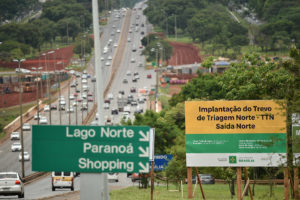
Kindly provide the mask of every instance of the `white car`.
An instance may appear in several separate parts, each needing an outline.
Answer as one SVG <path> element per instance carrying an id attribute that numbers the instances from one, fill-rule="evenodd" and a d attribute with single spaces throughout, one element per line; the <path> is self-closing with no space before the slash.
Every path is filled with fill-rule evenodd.
<path id="1" fill-rule="evenodd" d="M 120 29 L 117 29 L 117 33 L 120 33 Z"/>
<path id="2" fill-rule="evenodd" d="M 31 129 L 31 127 L 29 123 L 24 123 L 22 129 L 25 131 L 30 131 Z"/>
<path id="3" fill-rule="evenodd" d="M 123 112 L 122 114 L 122 118 L 126 123 L 130 118 L 130 116 L 128 112 Z"/>
<path id="4" fill-rule="evenodd" d="M 110 62 L 108 60 L 105 64 L 106 66 L 110 66 Z"/>
<path id="5" fill-rule="evenodd" d="M 108 56 L 108 60 L 112 60 L 112 56 L 110 56 L 112 55 Z"/>
<path id="6" fill-rule="evenodd" d="M 45 105 L 44 108 L 44 112 L 49 112 L 50 110 L 50 109 L 49 105 Z"/>
<path id="7" fill-rule="evenodd" d="M 12 195 L 18 195 L 18 198 L 24 198 L 24 186 L 23 182 L 21 178 L 17 172 L 1 172 L 0 175 L 0 196 L 3 195 L 7 196 Z"/>
<path id="8" fill-rule="evenodd" d="M 131 63 L 135 63 L 135 59 L 133 57 L 131 60 Z"/>
<path id="9" fill-rule="evenodd" d="M 115 42 L 113 46 L 116 47 L 119 45 L 116 43 Z"/>
<path id="10" fill-rule="evenodd" d="M 74 106 L 72 107 L 77 107 L 77 102 L 75 100 L 72 105 Z"/>
<path id="11" fill-rule="evenodd" d="M 46 117 L 42 116 L 41 117 L 39 121 L 39 124 L 48 124 L 48 121 Z"/>
<path id="12" fill-rule="evenodd" d="M 106 103 L 103 105 L 104 109 L 109 109 L 109 105 L 110 104 Z"/>
<path id="13" fill-rule="evenodd" d="M 29 153 L 24 151 L 24 161 L 29 161 L 30 159 L 30 154 Z M 22 153 L 23 152 L 19 153 L 19 161 L 22 161 Z"/>
<path id="14" fill-rule="evenodd" d="M 127 76 L 130 76 L 131 75 L 131 71 L 128 70 L 126 73 Z"/>
<path id="15" fill-rule="evenodd" d="M 12 152 L 17 151 L 21 151 L 22 147 L 20 142 L 16 142 L 11 145 L 11 150 Z"/>
<path id="16" fill-rule="evenodd" d="M 82 79 L 81 83 L 82 81 L 82 84 L 87 84 L 87 79 Z"/>
<path id="17" fill-rule="evenodd" d="M 75 98 L 75 96 L 74 95 L 70 95 L 69 98 L 70 100 L 74 100 Z"/>
<path id="18" fill-rule="evenodd" d="M 74 109 L 71 105 L 70 108 L 68 106 L 66 112 L 69 113 L 73 113 L 74 111 Z"/>
<path id="19" fill-rule="evenodd" d="M 19 132 L 12 132 L 10 136 L 10 139 L 13 140 L 19 140 L 20 139 L 20 135 Z"/>
<path id="20" fill-rule="evenodd" d="M 66 101 L 65 100 L 61 100 L 59 101 L 60 105 L 66 105 Z"/>
<path id="21" fill-rule="evenodd" d="M 85 93 L 83 93 L 82 96 L 83 99 L 87 99 L 87 94 Z"/>
<path id="22" fill-rule="evenodd" d="M 107 96 L 107 97 L 109 100 L 113 100 L 113 94 L 111 93 L 110 92 Z"/>
<path id="23" fill-rule="evenodd" d="M 104 61 L 104 57 L 99 58 L 102 60 L 100 61 Z"/>
<path id="24" fill-rule="evenodd" d="M 128 38 L 128 42 L 131 42 L 131 38 Z"/>
<path id="25" fill-rule="evenodd" d="M 108 173 L 107 177 L 109 181 L 119 182 L 117 181 L 119 181 L 119 177 L 118 173 Z"/>

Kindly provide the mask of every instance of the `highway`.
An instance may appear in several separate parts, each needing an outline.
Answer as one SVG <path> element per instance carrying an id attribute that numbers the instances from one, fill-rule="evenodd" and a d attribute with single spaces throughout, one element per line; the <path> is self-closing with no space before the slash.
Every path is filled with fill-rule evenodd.
<path id="1" fill-rule="evenodd" d="M 130 30 L 124 26 L 124 20 L 125 12 L 121 12 L 120 18 L 116 17 L 117 12 L 113 11 L 110 16 L 108 23 L 105 27 L 100 27 L 103 34 L 101 40 L 101 50 L 103 59 L 101 62 L 104 75 L 104 85 L 108 84 L 114 70 L 116 72 L 107 90 L 107 94 L 112 93 L 114 97 L 109 106 L 109 109 L 105 109 L 105 118 L 111 118 L 114 125 L 118 125 L 124 114 L 112 115 L 111 112 L 112 109 L 118 108 L 117 98 L 120 90 L 125 92 L 122 98 L 126 98 L 130 93 L 136 101 L 138 98 L 138 90 L 143 88 L 149 90 L 155 86 L 155 72 L 152 70 L 145 70 L 145 57 L 141 55 L 142 48 L 140 39 L 149 32 L 151 31 L 151 25 L 147 26 L 145 16 L 142 15 L 142 10 L 137 9 L 141 7 L 140 3 L 136 5 L 136 9 L 127 11 L 130 17 Z M 51 178 L 48 176 L 25 186 L 25 199 L 37 199 L 62 193 L 69 192 L 69 190 L 60 190 L 53 192 L 51 190 Z M 19 152 L 10 152 L 11 145 L 14 141 L 8 140 L 0 146 L 0 171 L 18 171 L 21 175 L 21 162 L 18 161 Z M 24 141 L 25 151 L 28 151 L 32 156 L 31 147 L 31 131 L 24 131 Z M 119 174 L 119 183 L 110 183 L 110 185 L 115 185 L 128 186 L 132 184 L 129 178 L 124 174 Z M 137 108 L 146 110 L 146 102 L 134 106 L 130 106 L 130 118 L 134 120 L 134 112 Z M 59 111 L 55 110 L 51 112 L 52 124 L 60 124 L 59 117 Z M 81 125 L 82 117 L 86 117 L 87 111 L 80 112 L 80 103 L 77 107 L 77 122 Z M 118 47 L 123 41 L 125 48 L 121 49 L 121 59 L 119 63 L 115 60 L 119 57 L 114 56 Z M 69 117 L 67 111 L 61 111 L 62 117 L 62 124 L 69 124 Z M 88 73 L 93 77 L 94 71 L 94 58 L 92 58 L 87 69 Z M 93 83 L 89 77 L 88 84 L 90 89 L 89 93 L 93 94 L 92 99 L 96 95 Z M 33 173 L 31 170 L 31 161 L 25 163 L 25 174 L 28 175 Z M 71 120 L 70 124 L 76 125 L 76 108 L 74 108 L 75 112 L 70 114 Z M 68 89 L 63 89 L 62 94 L 66 100 L 66 108 L 68 108 Z M 79 189 L 80 176 L 75 179 L 75 190 Z M 136 83 L 132 81 L 134 72 L 138 73 L 139 78 Z M 81 95 L 82 93 L 81 78 L 72 77 L 78 81 Z M 120 41 L 121 34 L 130 38 L 130 42 L 124 40 Z M 40 113 L 47 118 L 49 123 L 49 111 Z M 90 111 L 95 102 L 88 102 L 88 108 Z M 132 87 L 136 87 L 137 92 L 131 93 L 130 90 Z M 70 94 L 75 93 L 75 88 L 70 88 Z M 36 120 L 32 119 L 29 124 L 37 124 Z M 108 47 L 107 53 L 103 53 L 105 45 Z M 124 78 L 128 80 L 128 84 L 123 82 Z M 147 78 L 147 74 L 151 74 L 152 78 Z M 133 47 L 136 47 L 136 51 L 132 51 Z M 109 60 L 110 55 L 114 60 Z M 111 65 L 105 65 L 107 61 Z M 54 104 L 58 105 L 58 99 Z M 110 39 L 113 41 L 108 45 Z M 0 200 L 2 198 L 8 198 L 0 196 Z M 144 35 L 140 34 L 143 30 Z M 135 62 L 130 61 L 133 58 Z M 138 26 L 138 31 L 135 30 Z M 71 105 L 74 103 L 71 100 Z M 141 24 L 144 24 L 143 28 Z"/>

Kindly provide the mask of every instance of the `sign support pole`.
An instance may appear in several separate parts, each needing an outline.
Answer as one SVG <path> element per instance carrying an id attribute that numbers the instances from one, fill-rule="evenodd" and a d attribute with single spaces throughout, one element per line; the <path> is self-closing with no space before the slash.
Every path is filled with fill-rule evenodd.
<path id="1" fill-rule="evenodd" d="M 284 169 L 284 200 L 289 200 L 289 185 L 288 187 L 289 183 L 288 183 L 289 181 L 288 173 L 288 169 L 286 166 Z"/>
<path id="2" fill-rule="evenodd" d="M 153 196 L 154 186 L 154 162 L 152 159 L 151 164 L 151 200 L 153 200 Z"/>
<path id="3" fill-rule="evenodd" d="M 250 180 L 248 176 L 247 168 L 245 166 L 244 169 L 245 181 L 248 181 L 249 179 L 249 183 L 246 188 L 245 186 L 246 189 L 248 186 L 248 190 L 250 195 L 251 200 L 253 200 L 253 197 L 251 188 L 250 184 Z"/>
<path id="4" fill-rule="evenodd" d="M 298 168 L 296 167 L 294 167 L 294 199 L 300 199 L 299 192 L 299 183 Z"/>
<path id="5" fill-rule="evenodd" d="M 189 199 L 193 198 L 192 191 L 193 193 L 192 188 L 192 169 L 191 167 L 187 167 L 187 173 L 188 187 L 188 197 Z"/>
<path id="6" fill-rule="evenodd" d="M 204 191 L 202 185 L 202 184 L 198 171 L 196 167 L 195 166 L 196 175 L 197 173 L 197 178 L 200 188 L 203 200 L 204 199 L 205 200 L 206 199 L 205 196 Z"/>
<path id="7" fill-rule="evenodd" d="M 92 0 L 93 25 L 94 35 L 95 59 L 95 66 L 94 64 L 96 74 L 97 94 L 97 100 L 99 117 L 98 121 L 100 126 L 104 124 L 103 107 L 103 93 L 104 89 L 103 88 L 103 77 L 100 58 L 101 57 L 100 46 L 100 32 L 99 21 L 98 0 Z M 81 188 L 80 195 L 80 200 L 109 200 L 108 184 L 107 179 L 107 174 L 101 173 L 81 173 L 80 190 Z"/>
<path id="8" fill-rule="evenodd" d="M 241 167 L 237 167 L 237 173 L 236 171 L 237 175 L 237 198 L 238 200 L 242 200 L 242 169 Z"/>

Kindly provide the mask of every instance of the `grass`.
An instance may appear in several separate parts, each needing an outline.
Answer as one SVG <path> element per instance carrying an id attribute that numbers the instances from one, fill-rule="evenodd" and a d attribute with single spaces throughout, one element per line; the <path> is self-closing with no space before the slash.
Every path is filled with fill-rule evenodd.
<path id="1" fill-rule="evenodd" d="M 168 41 L 175 42 L 189 43 L 193 43 L 192 39 L 190 37 L 186 36 L 177 36 L 177 41 L 176 38 L 174 35 L 169 35 L 168 39 L 167 37 Z"/>
<path id="2" fill-rule="evenodd" d="M 120 190 L 115 190 L 110 193 L 110 200 L 118 200 L 120 199 L 125 200 L 132 200 L 130 199 L 139 200 L 150 199 L 150 187 L 147 189 L 140 189 L 136 186 L 132 186 L 134 187 L 130 187 Z M 178 191 L 175 185 L 169 186 L 169 192 L 166 186 L 155 186 L 154 191 L 154 200 L 173 200 L 177 199 L 183 200 L 187 200 L 187 186 L 186 183 L 183 187 L 183 199 L 182 197 L 182 193 Z M 213 185 L 203 185 L 205 195 L 206 199 L 213 200 L 223 200 L 238 199 L 235 195 L 232 199 L 229 192 L 229 188 L 227 184 L 215 184 Z M 271 199 L 269 196 L 269 185 L 255 185 L 255 195 L 254 199 L 259 200 L 264 200 L 273 199 L 271 200 L 283 199 L 284 195 L 284 189 L 282 185 L 274 186 L 273 189 L 273 196 Z M 198 185 L 194 199 L 202 199 L 201 193 Z M 251 198 L 247 195 L 244 199 L 247 200 Z M 193 187 L 194 190 L 194 184 Z"/>
<path id="3" fill-rule="evenodd" d="M 13 106 L 15 107 L 5 108 L 1 108 L 0 111 L 0 140 L 3 136 L 4 138 L 5 133 L 3 132 L 3 128 L 8 124 L 13 121 L 13 120 L 19 116 L 19 112 L 20 110 L 19 106 Z M 26 104 L 22 106 L 22 109 L 23 113 L 27 112 L 27 110 L 35 105 L 35 103 L 29 103 L 31 104 Z"/>
<path id="4" fill-rule="evenodd" d="M 14 68 L 10 68 L 0 67 L 0 71 L 3 72 L 12 72 L 16 70 Z"/>

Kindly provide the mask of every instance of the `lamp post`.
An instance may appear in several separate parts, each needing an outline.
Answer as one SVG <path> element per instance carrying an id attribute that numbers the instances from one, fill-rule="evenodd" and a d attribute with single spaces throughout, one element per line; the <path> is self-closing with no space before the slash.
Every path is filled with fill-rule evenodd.
<path id="1" fill-rule="evenodd" d="M 51 106 L 51 77 L 49 72 L 48 87 L 49 87 L 48 90 L 49 94 L 48 92 L 49 98 L 49 103 L 48 103 L 50 111 L 49 109 L 49 119 L 50 125 L 52 124 L 51 109 L 52 111 Z M 55 57 L 55 51 L 51 51 L 47 53 L 47 54 L 51 55 L 49 54 L 54 54 L 54 59 Z M 54 66 L 55 68 L 55 64 L 54 62 Z M 55 73 L 55 71 L 53 72 Z M 53 75 L 55 76 L 55 74 Z"/>
<path id="2" fill-rule="evenodd" d="M 37 121 L 38 119 L 37 124 L 39 125 L 40 116 L 39 111 L 39 96 L 38 91 L 39 83 L 38 85 L 39 79 L 39 78 L 37 75 L 35 79 L 36 85 L 36 96 L 37 110 L 37 114 L 38 118 Z M 37 71 L 38 70 L 42 69 L 42 67 L 39 67 L 35 68 L 37 67 L 32 67 L 32 69 Z"/>
<path id="3" fill-rule="evenodd" d="M 23 179 L 25 177 L 24 160 L 24 146 L 23 129 L 23 119 L 22 114 L 23 116 L 22 109 L 22 84 L 20 78 L 21 78 L 20 75 L 21 70 L 20 69 L 21 63 L 25 61 L 25 59 L 13 59 L 14 62 L 18 62 L 18 66 L 19 72 L 18 76 L 19 88 L 19 98 L 20 114 L 20 121 L 21 141 L 21 145 L 22 161 L 22 175 Z"/>

